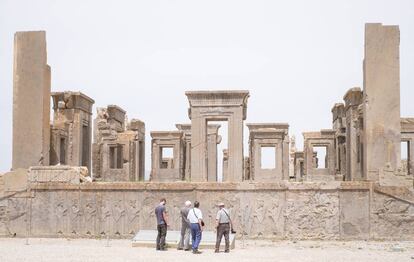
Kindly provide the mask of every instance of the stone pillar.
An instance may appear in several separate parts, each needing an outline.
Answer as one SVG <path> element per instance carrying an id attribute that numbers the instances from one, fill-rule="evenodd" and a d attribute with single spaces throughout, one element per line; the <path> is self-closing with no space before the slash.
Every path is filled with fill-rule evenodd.
<path id="1" fill-rule="evenodd" d="M 207 137 L 208 143 L 207 142 L 208 160 L 208 164 L 207 162 L 208 170 L 208 176 L 207 180 L 213 182 L 214 182 L 218 181 L 217 164 L 217 144 L 221 143 L 221 138 L 218 134 L 218 130 L 220 127 L 220 125 L 208 125 Z"/>
<path id="2" fill-rule="evenodd" d="M 396 170 L 400 164 L 400 141 L 401 143 L 400 110 L 399 51 L 400 34 L 398 26 L 384 26 L 381 24 L 366 24 L 365 29 L 365 47 L 364 70 L 364 109 L 364 134 L 363 151 L 364 175 L 366 179 L 373 180 L 378 180 L 379 174 L 383 168 L 390 170 Z"/>
<path id="3" fill-rule="evenodd" d="M 238 111 L 237 109 L 229 120 L 228 128 L 229 132 L 228 143 L 228 175 L 226 179 L 222 180 L 228 182 L 233 181 L 239 181 L 239 182 L 243 180 L 243 173 L 244 169 L 243 167 L 244 163 L 243 148 L 243 109 L 241 106 Z"/>
<path id="4" fill-rule="evenodd" d="M 358 136 L 359 116 L 358 107 L 362 102 L 362 93 L 361 89 L 356 87 L 348 90 L 344 97 L 345 104 L 346 126 L 346 173 L 345 180 L 349 181 L 356 180 L 361 180 L 362 178 L 360 170 L 360 159 L 358 159 Z"/>
<path id="5" fill-rule="evenodd" d="M 207 121 L 200 114 L 198 109 L 194 109 L 192 113 L 191 124 L 191 181 L 196 182 L 203 181 L 207 181 L 207 145 L 206 141 L 207 131 Z"/>
<path id="6" fill-rule="evenodd" d="M 223 159 L 222 166 L 223 164 L 222 169 L 222 181 L 223 181 L 227 180 L 228 174 L 228 151 L 227 149 L 223 149 Z"/>
<path id="7" fill-rule="evenodd" d="M 49 165 L 50 125 L 50 68 L 47 64 L 46 35 L 45 31 L 39 31 L 35 32 L 16 32 L 14 40 L 14 61 L 13 84 L 13 136 L 12 169 L 23 168 L 29 168 L 30 166 Z"/>

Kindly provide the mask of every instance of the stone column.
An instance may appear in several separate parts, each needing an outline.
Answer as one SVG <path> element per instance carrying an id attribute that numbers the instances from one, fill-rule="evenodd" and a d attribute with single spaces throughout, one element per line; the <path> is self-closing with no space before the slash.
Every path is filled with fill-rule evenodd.
<path id="1" fill-rule="evenodd" d="M 400 165 L 400 141 L 401 143 L 400 110 L 399 49 L 400 34 L 398 26 L 384 26 L 381 24 L 366 24 L 365 29 L 365 48 L 364 71 L 364 109 L 364 144 L 363 160 L 364 166 L 364 177 L 370 180 L 378 180 L 378 174 L 385 167 L 390 170 L 396 170 Z"/>
<path id="2" fill-rule="evenodd" d="M 243 150 L 243 109 L 240 105 L 240 109 L 234 112 L 234 114 L 230 117 L 228 125 L 229 134 L 228 141 L 228 176 L 225 178 L 223 178 L 223 182 L 239 182 L 243 180 L 243 167 L 244 163 Z"/>
<path id="3" fill-rule="evenodd" d="M 207 181 L 207 143 L 206 139 L 207 135 L 207 122 L 205 118 L 200 115 L 198 108 L 193 110 L 191 120 L 191 181 L 196 182 Z"/>
<path id="4" fill-rule="evenodd" d="M 218 181 L 217 166 L 217 146 L 221 141 L 221 139 L 218 134 L 218 130 L 220 127 L 220 125 L 208 125 L 207 138 L 208 142 L 207 146 L 208 158 L 208 176 L 207 180 L 210 181 L 214 181 L 214 182 Z"/>
<path id="5" fill-rule="evenodd" d="M 14 61 L 13 84 L 13 136 L 12 169 L 23 168 L 40 165 L 49 165 L 50 129 L 50 68 L 47 64 L 46 35 L 45 31 L 37 31 L 35 32 L 16 32 L 14 40 Z"/>
<path id="6" fill-rule="evenodd" d="M 345 180 L 349 181 L 362 179 L 359 167 L 360 163 L 358 161 L 358 154 L 357 129 L 359 118 L 358 107 L 362 101 L 362 91 L 358 88 L 352 88 L 347 91 L 344 97 L 345 104 L 346 126 L 346 173 Z"/>
<path id="7" fill-rule="evenodd" d="M 290 141 L 289 136 L 287 130 L 284 136 L 282 149 L 283 151 L 282 157 L 283 157 L 282 161 L 283 161 L 282 167 L 283 166 L 282 170 L 283 174 L 283 180 L 289 180 L 290 177 L 289 172 L 289 145 Z"/>

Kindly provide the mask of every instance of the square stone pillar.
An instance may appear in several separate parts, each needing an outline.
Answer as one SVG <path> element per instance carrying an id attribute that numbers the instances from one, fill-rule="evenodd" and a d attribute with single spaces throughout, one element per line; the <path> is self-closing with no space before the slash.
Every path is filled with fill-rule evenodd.
<path id="1" fill-rule="evenodd" d="M 46 35 L 45 31 L 37 31 L 35 32 L 16 32 L 14 40 L 14 60 L 13 83 L 13 138 L 12 161 L 12 169 L 23 168 L 29 168 L 30 166 L 49 165 L 50 127 L 50 106 L 51 72 L 50 68 L 47 64 Z"/>
<path id="2" fill-rule="evenodd" d="M 364 89 L 363 93 L 364 107 L 364 144 L 363 160 L 364 162 L 364 176 L 370 180 L 379 180 L 379 174 L 384 168 L 388 170 L 396 170 L 400 165 L 400 144 L 401 140 L 400 113 L 400 78 L 399 52 L 400 34 L 398 26 L 384 26 L 381 24 L 366 24 L 365 29 L 365 47 L 364 70 Z"/>
<path id="3" fill-rule="evenodd" d="M 208 145 L 207 143 L 208 161 L 208 179 L 206 179 L 210 182 L 217 182 L 218 180 L 217 165 L 217 144 L 221 143 L 221 138 L 218 134 L 218 130 L 220 127 L 220 125 L 208 125 L 207 129 L 208 129 L 207 135 Z"/>

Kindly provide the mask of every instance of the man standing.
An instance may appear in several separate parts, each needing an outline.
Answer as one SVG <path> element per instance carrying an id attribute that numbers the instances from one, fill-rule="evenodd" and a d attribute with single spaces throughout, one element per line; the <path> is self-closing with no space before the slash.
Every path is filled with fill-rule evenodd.
<path id="1" fill-rule="evenodd" d="M 192 208 L 189 212 L 187 217 L 190 223 L 191 232 L 192 240 L 192 252 L 195 254 L 199 254 L 201 253 L 198 249 L 201 240 L 203 227 L 204 225 L 201 209 L 200 211 L 199 206 L 200 205 L 198 201 L 194 201 L 194 208 Z"/>
<path id="2" fill-rule="evenodd" d="M 181 231 L 180 241 L 178 245 L 178 250 L 182 250 L 184 249 L 186 251 L 190 250 L 190 244 L 189 246 L 190 236 L 190 223 L 187 217 L 191 206 L 191 201 L 186 200 L 185 205 L 180 211 L 181 216 L 182 220 Z"/>
<path id="3" fill-rule="evenodd" d="M 218 204 L 219 210 L 216 216 L 216 223 L 217 235 L 215 248 L 215 252 L 218 253 L 222 237 L 223 237 L 224 234 L 225 242 L 225 252 L 228 253 L 229 251 L 229 240 L 230 228 L 232 228 L 232 224 L 228 210 L 224 208 L 224 203 L 220 203 Z"/>
<path id="4" fill-rule="evenodd" d="M 166 199 L 164 198 L 162 199 L 161 199 L 159 204 L 155 209 L 155 213 L 157 221 L 157 229 L 158 233 L 156 241 L 156 250 L 166 251 L 166 248 L 165 240 L 166 238 L 168 221 L 167 217 L 167 213 L 165 205 L 166 205 Z"/>

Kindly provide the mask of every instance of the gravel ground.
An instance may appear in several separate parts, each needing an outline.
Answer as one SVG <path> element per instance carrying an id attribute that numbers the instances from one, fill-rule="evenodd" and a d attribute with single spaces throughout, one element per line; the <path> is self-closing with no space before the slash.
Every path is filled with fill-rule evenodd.
<path id="1" fill-rule="evenodd" d="M 199 255 L 194 255 L 189 252 L 179 251 L 172 249 L 164 252 L 156 251 L 152 248 L 132 248 L 130 240 L 103 240 L 81 239 L 42 239 L 38 238 L 28 239 L 12 239 L 2 238 L 0 242 L 0 262 L 19 261 L 53 262 L 70 261 L 77 262 L 100 261 L 104 262 L 129 261 L 189 261 L 193 262 L 206 261 L 210 262 L 217 261 L 235 262 L 250 261 L 298 261 L 302 262 L 311 261 L 332 261 L 336 262 L 345 261 L 355 262 L 360 261 L 414 261 L 414 242 L 375 242 L 355 241 L 351 242 L 333 241 L 300 241 L 296 242 L 288 241 L 246 241 L 243 248 L 241 241 L 236 242 L 236 249 L 228 253 L 215 254 L 212 250 L 205 250 Z"/>

